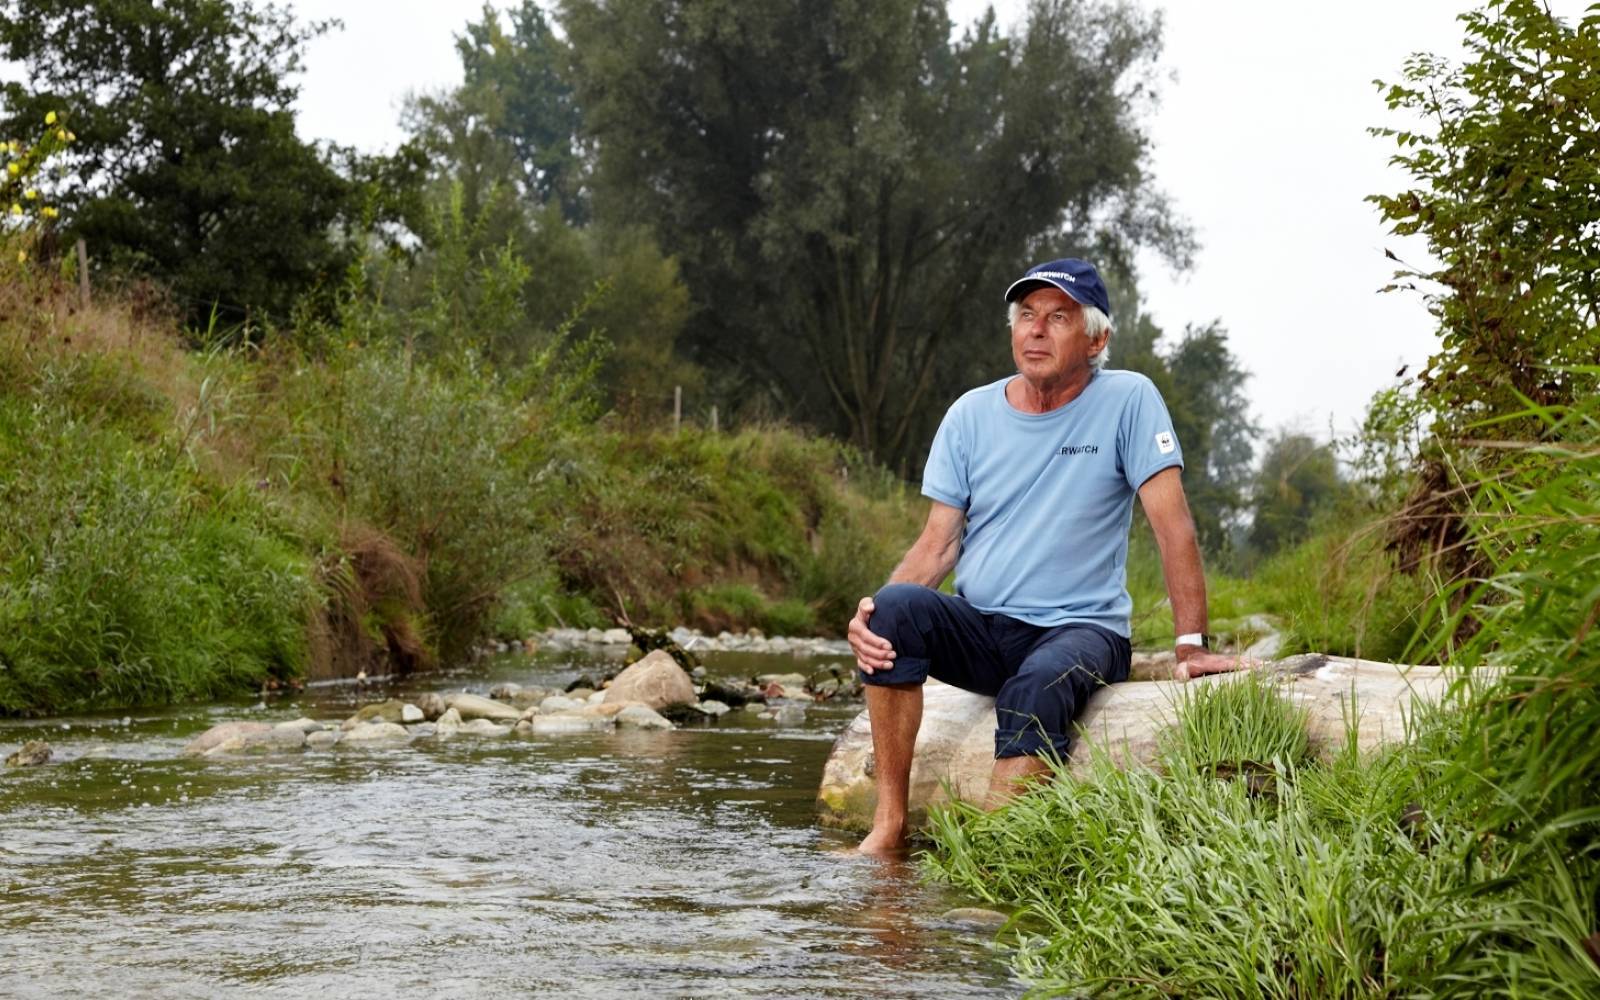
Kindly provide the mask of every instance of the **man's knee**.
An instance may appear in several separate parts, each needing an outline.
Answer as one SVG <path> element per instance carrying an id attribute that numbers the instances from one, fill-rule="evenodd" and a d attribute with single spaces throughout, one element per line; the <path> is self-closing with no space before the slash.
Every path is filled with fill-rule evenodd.
<path id="1" fill-rule="evenodd" d="M 876 632 L 887 637 L 888 632 L 905 624 L 915 624 L 929 621 L 934 610 L 938 608 L 941 598 L 939 591 L 918 584 L 904 583 L 893 583 L 883 586 L 874 596 L 874 609 L 868 625 Z"/>

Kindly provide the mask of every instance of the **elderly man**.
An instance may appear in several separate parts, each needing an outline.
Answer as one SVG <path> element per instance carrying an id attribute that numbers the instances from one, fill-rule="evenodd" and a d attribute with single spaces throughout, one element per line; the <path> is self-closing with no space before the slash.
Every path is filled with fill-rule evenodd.
<path id="1" fill-rule="evenodd" d="M 998 805 L 1067 754 L 1073 718 L 1097 687 L 1126 679 L 1129 670 L 1132 602 L 1126 588 L 1126 561 L 1133 497 L 1137 493 L 1156 535 L 1174 616 L 1178 677 L 1234 669 L 1236 661 L 1207 652 L 1207 609 L 1201 560 L 1181 481 L 1182 457 L 1165 405 L 1150 380 L 1134 372 L 1103 370 L 1111 331 L 1109 297 L 1094 266 L 1070 257 L 1037 265 L 1006 292 L 1017 375 L 968 391 L 950 407 L 936 435 L 925 469 L 922 491 L 932 502 L 926 526 L 882 590 L 861 601 L 847 633 L 864 680 L 873 737 L 878 797 L 873 829 L 860 846 L 865 853 L 893 852 L 905 845 L 907 796 L 913 748 L 922 713 L 922 685 L 928 676 L 996 698 L 998 724 L 989 805 Z M 954 567 L 956 597 L 935 590 Z"/>

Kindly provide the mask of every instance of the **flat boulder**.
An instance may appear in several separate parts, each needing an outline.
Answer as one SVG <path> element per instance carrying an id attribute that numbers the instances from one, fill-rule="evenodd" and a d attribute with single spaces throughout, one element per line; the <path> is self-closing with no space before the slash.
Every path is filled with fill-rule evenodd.
<path id="1" fill-rule="evenodd" d="M 1449 685 L 1443 667 L 1398 665 L 1308 653 L 1261 667 L 1284 682 L 1284 695 L 1309 712 L 1308 728 L 1313 750 L 1326 754 L 1346 744 L 1349 711 L 1355 710 L 1357 746 L 1364 751 L 1404 740 L 1414 700 L 1436 703 Z M 993 699 L 930 680 L 924 688 L 924 713 L 914 752 L 909 801 L 912 823 L 921 823 L 929 805 L 946 799 L 946 789 L 960 800 L 981 801 L 986 793 L 993 762 L 993 737 L 996 721 Z M 1080 734 L 1067 758 L 1069 772 L 1079 777 L 1088 772 L 1091 746 L 1103 749 L 1120 765 L 1155 762 L 1162 732 L 1170 725 L 1185 682 L 1151 680 L 1120 683 L 1096 692 L 1077 719 Z M 870 723 L 863 710 L 839 737 L 826 763 L 817 802 L 823 825 L 863 831 L 869 827 L 876 796 Z M 1243 672 L 1208 676 L 1186 683 L 1192 685 L 1232 683 L 1245 676 Z"/>
<path id="2" fill-rule="evenodd" d="M 454 709 L 463 720 L 486 719 L 491 721 L 515 723 L 522 716 L 522 711 L 512 705 L 478 695 L 466 693 L 457 693 L 446 698 L 449 707 Z"/>
<path id="3" fill-rule="evenodd" d="M 694 683 L 688 674 L 667 652 L 658 649 L 651 652 L 618 674 L 604 693 L 604 704 L 639 702 L 658 712 L 673 706 L 693 704 L 697 700 Z"/>

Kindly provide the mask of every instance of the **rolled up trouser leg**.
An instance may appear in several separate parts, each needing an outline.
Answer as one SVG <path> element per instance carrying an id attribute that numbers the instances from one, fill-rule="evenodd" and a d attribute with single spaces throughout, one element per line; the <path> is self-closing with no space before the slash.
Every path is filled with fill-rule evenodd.
<path id="1" fill-rule="evenodd" d="M 1066 625 L 1047 630 L 1023 660 L 1015 675 L 1005 682 L 997 696 L 996 758 L 1030 755 L 1053 755 L 1064 760 L 1071 746 L 1074 718 L 1098 688 L 1127 679 L 1132 651 L 1128 639 L 1092 625 Z"/>
<path id="2" fill-rule="evenodd" d="M 930 674 L 963 688 L 991 695 L 997 694 L 1002 680 L 998 653 L 991 639 L 982 614 L 960 598 L 915 584 L 888 584 L 874 596 L 875 609 L 868 623 L 870 631 L 890 641 L 897 655 L 889 668 L 861 674 L 863 683 L 879 685 L 922 684 Z"/>

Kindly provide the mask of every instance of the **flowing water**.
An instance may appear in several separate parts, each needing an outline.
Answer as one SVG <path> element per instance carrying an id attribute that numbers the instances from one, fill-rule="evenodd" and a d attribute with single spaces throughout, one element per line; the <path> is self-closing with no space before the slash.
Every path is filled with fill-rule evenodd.
<path id="1" fill-rule="evenodd" d="M 1021 991 L 987 934 L 954 926 L 940 914 L 971 901 L 919 882 L 916 869 L 846 854 L 853 839 L 815 828 L 812 803 L 827 750 L 860 703 L 810 705 L 803 721 L 780 724 L 741 712 L 673 731 L 415 740 L 408 745 L 194 759 L 178 754 L 186 741 L 220 720 L 343 719 L 358 703 L 433 689 L 486 692 L 494 682 L 562 686 L 587 665 L 564 658 L 499 657 L 476 670 L 395 689 L 326 688 L 271 702 L 0 723 L 0 753 L 42 737 L 56 749 L 48 766 L 0 771 L 0 997 L 392 996 L 735 997 L 1012 997 Z M 706 658 L 714 675 L 796 670 L 792 658 L 724 654 Z"/>

